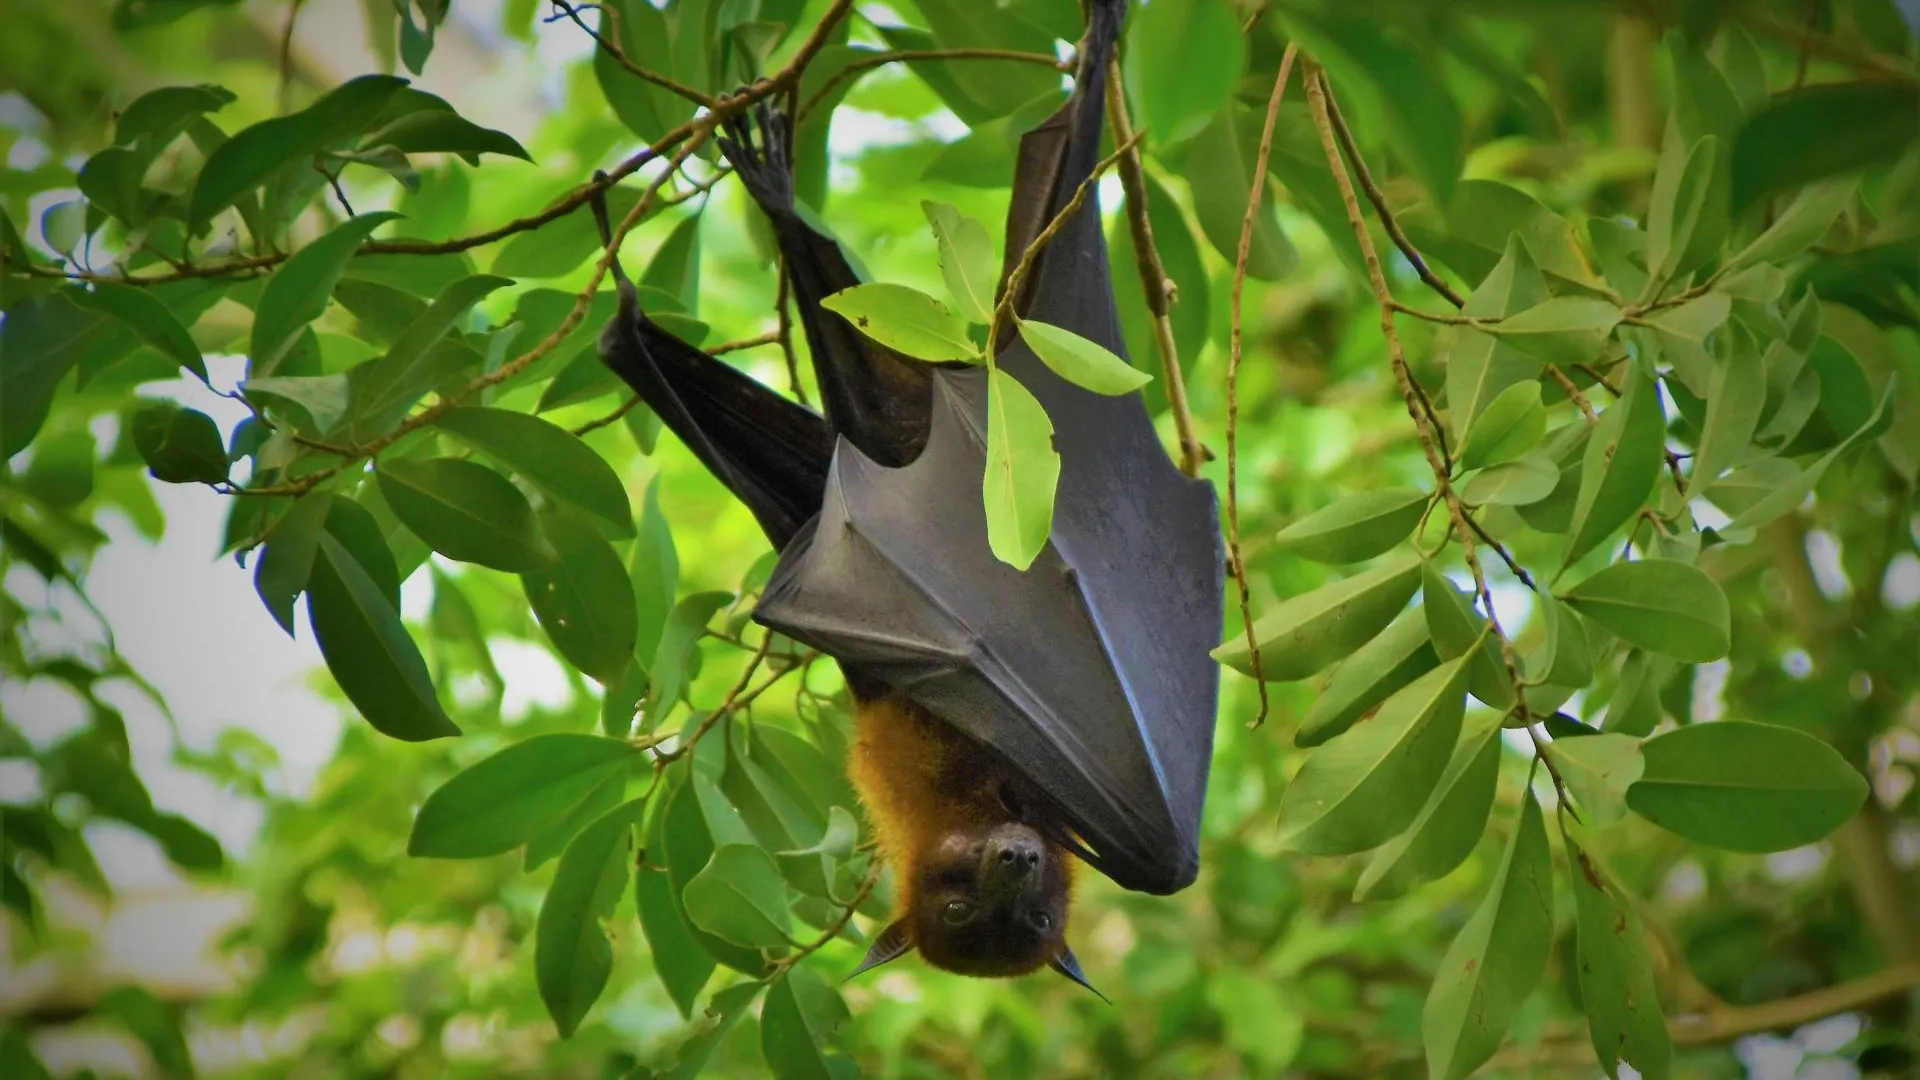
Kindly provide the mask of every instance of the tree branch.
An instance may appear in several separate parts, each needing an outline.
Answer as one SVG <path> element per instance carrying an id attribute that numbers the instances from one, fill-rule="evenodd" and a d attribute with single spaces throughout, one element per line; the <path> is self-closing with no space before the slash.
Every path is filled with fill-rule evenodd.
<path id="1" fill-rule="evenodd" d="M 1408 260 L 1422 281 L 1456 308 L 1464 307 L 1464 299 L 1432 271 L 1406 235 L 1389 209 L 1384 195 L 1371 176 L 1335 99 L 1329 96 L 1329 113 L 1336 138 L 1351 164 L 1356 178 L 1390 239 Z"/>

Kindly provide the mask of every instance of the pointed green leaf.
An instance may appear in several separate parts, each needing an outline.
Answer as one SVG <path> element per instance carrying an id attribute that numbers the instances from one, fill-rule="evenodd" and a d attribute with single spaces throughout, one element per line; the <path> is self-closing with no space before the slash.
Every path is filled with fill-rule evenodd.
<path id="1" fill-rule="evenodd" d="M 521 575 L 522 588 L 539 623 L 561 655 L 576 668 L 605 685 L 617 683 L 633 657 L 637 638 L 637 610 L 627 573 L 613 547 L 584 515 L 550 511 L 540 514 L 541 530 L 559 557 L 548 568 Z"/>
<path id="2" fill-rule="evenodd" d="M 1465 1080 L 1497 1051 L 1519 1010 L 1543 974 L 1551 947 L 1553 928 L 1552 863 L 1540 808 L 1529 789 L 1524 795 L 1520 819 L 1485 898 L 1449 946 L 1436 973 L 1423 1010 L 1422 1025 L 1429 1076 L 1435 1080 Z"/>
<path id="3" fill-rule="evenodd" d="M 1682 727 L 1647 741 L 1642 747 L 1646 768 L 1627 792 L 1627 804 L 1635 813 L 1696 843 L 1741 852 L 1762 853 L 1786 850 L 1823 839 L 1856 813 L 1869 793 L 1867 782 L 1827 743 L 1795 729 L 1741 721 L 1723 721 Z"/>
<path id="4" fill-rule="evenodd" d="M 974 360 L 980 351 L 968 336 L 965 321 L 957 317 L 936 299 L 912 288 L 896 284 L 874 283 L 853 286 L 825 298 L 820 306 L 844 317 L 860 332 L 883 345 L 909 356 L 926 360 Z"/>
<path id="5" fill-rule="evenodd" d="M 1606 339 L 1622 317 L 1619 308 L 1604 300 L 1582 296 L 1555 297 L 1496 322 L 1482 325 L 1478 328 L 1538 361 L 1564 367 L 1588 363 L 1599 358 Z"/>
<path id="6" fill-rule="evenodd" d="M 434 425 L 506 466 L 549 497 L 588 512 L 615 538 L 633 537 L 632 509 L 623 484 L 606 460 L 565 429 L 533 415 L 506 409 L 470 406 L 453 409 L 436 420 Z"/>
<path id="7" fill-rule="evenodd" d="M 112 316 L 129 326 L 148 344 L 206 383 L 208 376 L 200 350 L 187 329 L 168 307 L 147 290 L 112 281 L 96 281 L 90 293 L 74 293 L 72 298 L 83 301 L 95 310 Z"/>
<path id="8" fill-rule="evenodd" d="M 713 615 L 733 599 L 732 594 L 724 591 L 709 591 L 691 594 L 674 605 L 661 630 L 656 650 L 648 669 L 650 680 L 646 695 L 646 715 L 649 726 L 656 724 L 671 710 L 685 690 L 687 665 L 702 633 Z"/>
<path id="9" fill-rule="evenodd" d="M 1411 487 L 1396 487 L 1352 494 L 1287 526 L 1275 539 L 1280 548 L 1315 561 L 1329 563 L 1350 563 L 1363 561 L 1384 553 L 1410 536 L 1429 500 L 1429 495 Z"/>
<path id="10" fill-rule="evenodd" d="M 563 1038 L 571 1036 L 605 987 L 612 965 L 612 950 L 600 922 L 612 915 L 632 868 L 632 829 L 646 806 L 645 798 L 631 801 L 602 816 L 578 834 L 563 852 L 536 921 L 534 949 L 535 974 L 541 997 Z"/>
<path id="11" fill-rule="evenodd" d="M 1652 377 L 1635 373 L 1629 376 L 1621 399 L 1601 416 L 1587 445 L 1582 463 L 1580 486 L 1573 511 L 1563 566 L 1573 564 L 1638 512 L 1651 492 L 1663 461 L 1665 420 Z"/>
<path id="12" fill-rule="evenodd" d="M 1576 827 L 1562 817 L 1562 835 L 1572 868 L 1571 875 L 1576 904 L 1576 950 L 1578 979 L 1595 1053 L 1608 1077 L 1619 1077 L 1618 1063 L 1626 1061 L 1646 1080 L 1665 1080 L 1670 1075 L 1671 1039 L 1663 1018 L 1651 958 L 1636 906 L 1600 861 L 1581 846 Z"/>
<path id="13" fill-rule="evenodd" d="M 335 287 L 356 250 L 376 228 L 399 215 L 388 212 L 377 212 L 353 217 L 297 251 L 270 276 L 256 306 L 248 351 L 250 358 L 249 377 L 270 376 L 293 347 L 301 331 L 324 312 Z"/>
<path id="14" fill-rule="evenodd" d="M 202 227 L 219 211 L 231 205 L 281 167 L 311 157 L 331 144 L 362 133 L 380 114 L 387 102 L 406 84 L 406 80 L 386 75 L 365 75 L 337 86 L 305 109 L 283 116 L 271 118 L 241 130 L 209 153 L 194 188 L 187 217 L 189 224 Z"/>
<path id="15" fill-rule="evenodd" d="M 1227 103 L 1245 62 L 1246 44 L 1233 8 L 1223 0 L 1196 0 L 1157 11 L 1149 4 L 1129 20 L 1124 60 L 1127 96 L 1135 105 L 1141 126 L 1152 133 L 1157 145 L 1172 146 L 1199 132 L 1208 118 Z M 1196 57 L 1207 57 L 1206 63 L 1194 63 Z"/>
<path id="16" fill-rule="evenodd" d="M 1764 232 L 1745 248 L 1728 260 L 1727 267 L 1733 269 L 1761 264 L 1782 262 L 1800 254 L 1826 234 L 1850 202 L 1859 182 L 1851 175 L 1817 181 L 1807 185 L 1790 200 Z"/>
<path id="17" fill-rule="evenodd" d="M 1424 613 L 1417 609 L 1402 612 L 1386 629 L 1337 665 L 1295 734 L 1295 746 L 1313 747 L 1341 734 L 1372 709 L 1418 677 L 1438 666 L 1440 661 L 1431 644 Z"/>
<path id="18" fill-rule="evenodd" d="M 1497 785 L 1501 726 L 1486 714 L 1479 714 L 1485 721 L 1465 731 L 1437 785 L 1410 827 L 1376 851 L 1355 886 L 1355 901 L 1393 899 L 1421 884 L 1447 875 L 1468 857 L 1484 832 Z"/>
<path id="19" fill-rule="evenodd" d="M 772 948 L 787 943 L 789 918 L 785 889 L 776 862 L 763 848 L 750 844 L 726 844 L 716 848 L 710 861 L 686 884 L 685 901 L 692 924 L 724 940 L 749 948 Z"/>
<path id="20" fill-rule="evenodd" d="M 830 1048 L 836 1033 L 851 1017 L 841 995 L 804 967 L 796 967 L 773 981 L 761 1014 L 760 1049 L 774 1080 L 830 1080 L 853 1076 L 856 1070 L 843 1053 Z"/>
<path id="21" fill-rule="evenodd" d="M 1708 394 L 1706 415 L 1699 444 L 1693 459 L 1688 488 L 1690 494 L 1703 491 L 1716 482 L 1727 468 L 1737 465 L 1752 452 L 1751 444 L 1766 398 L 1766 381 L 1759 373 L 1749 370 L 1735 357 L 1716 366 Z"/>
<path id="22" fill-rule="evenodd" d="M 543 570 L 553 562 L 555 553 L 540 531 L 530 503 L 509 481 L 482 465 L 454 458 L 438 458 L 420 461 L 402 459 L 380 462 L 378 472 L 379 490 L 402 523 L 435 550 L 448 557 L 515 573 Z"/>
<path id="23" fill-rule="evenodd" d="M 1430 562 L 1422 565 L 1422 605 L 1436 653 L 1444 661 L 1450 661 L 1471 651 L 1477 653 L 1471 662 L 1469 687 L 1474 696 L 1484 703 L 1503 712 L 1513 708 L 1516 700 L 1498 643 L 1490 633 L 1486 633 L 1487 621 L 1474 607 L 1474 599 L 1457 587 Z"/>
<path id="24" fill-rule="evenodd" d="M 1560 599 L 1589 619 L 1633 645 L 1689 663 L 1703 663 L 1724 657 L 1730 649 L 1730 618 L 1728 601 L 1717 583 L 1694 565 L 1658 558 L 1610 564 L 1572 588 L 1559 593 Z"/>
<path id="25" fill-rule="evenodd" d="M 1422 676 L 1388 699 L 1372 717 L 1312 753 L 1281 797 L 1279 842 L 1287 849 L 1318 854 L 1345 854 L 1368 850 L 1393 838 L 1413 822 L 1445 768 L 1459 734 L 1465 703 L 1466 662 L 1456 660 Z"/>
<path id="26" fill-rule="evenodd" d="M 1627 811 L 1626 798 L 1629 787 L 1642 776 L 1644 765 L 1640 739 L 1627 735 L 1609 732 L 1570 738 L 1558 738 L 1547 745 L 1547 755 L 1577 803 L 1584 819 L 1597 827 L 1605 827 L 1625 818 Z"/>
<path id="27" fill-rule="evenodd" d="M 183 408 L 170 400 L 144 404 L 132 419 L 131 432 L 135 447 L 155 478 L 168 483 L 222 483 L 228 478 L 229 462 L 225 444 L 219 429 L 211 418 L 195 410 Z"/>
<path id="28" fill-rule="evenodd" d="M 1765 458 L 1753 463 L 1748 470 L 1738 470 L 1715 485 L 1710 494 L 1723 509 L 1731 509 L 1725 500 L 1736 488 L 1736 479 L 1749 484 L 1771 482 L 1771 486 L 1764 486 L 1752 491 L 1757 497 L 1749 504 L 1735 511 L 1727 531 L 1757 528 L 1799 507 L 1831 466 L 1861 442 L 1880 436 L 1891 422 L 1896 380 L 1888 380 L 1875 408 L 1862 425 L 1832 450 L 1802 471 L 1779 459 Z M 1768 470 L 1758 476 L 1741 476 L 1763 466 Z"/>
<path id="29" fill-rule="evenodd" d="M 326 492 L 311 492 L 298 498 L 267 533 L 264 546 L 256 562 L 255 583 L 256 592 L 275 620 L 290 637 L 294 635 L 293 621 L 295 600 L 307 587 L 317 547 L 334 497 Z"/>
<path id="30" fill-rule="evenodd" d="M 1057 326 L 1031 320 L 1017 320 L 1018 332 L 1023 342 L 1054 372 L 1070 382 L 1096 393 L 1112 396 L 1130 393 L 1151 381 L 1151 376 L 1129 364 L 1126 360 L 1095 342 Z"/>
<path id="31" fill-rule="evenodd" d="M 1650 282 L 1648 288 L 1658 287 L 1707 263 L 1719 252 L 1730 226 L 1728 155 L 1721 140 L 1709 135 L 1696 140 L 1682 159 L 1677 153 L 1683 142 L 1672 142 L 1657 169 L 1648 217 Z"/>
<path id="32" fill-rule="evenodd" d="M 1546 412 L 1541 400 L 1539 382 L 1528 380 L 1508 387 L 1497 395 L 1469 425 L 1466 436 L 1455 457 L 1460 469 L 1475 469 L 1511 460 L 1533 449 L 1546 434 Z"/>
<path id="33" fill-rule="evenodd" d="M 479 858 L 505 853 L 529 841 L 543 828 L 563 816 L 613 778 L 624 777 L 641 752 L 626 740 L 574 733 L 550 733 L 531 736 L 502 749 L 459 772 L 430 793 L 415 816 L 406 850 L 413 857 L 457 859 Z"/>
<path id="34" fill-rule="evenodd" d="M 1546 632 L 1540 648 L 1525 659 L 1525 670 L 1528 681 L 1534 684 L 1576 688 L 1585 687 L 1593 678 L 1592 658 L 1585 632 L 1579 620 L 1568 606 L 1559 602 L 1549 593 L 1536 594 Z"/>
<path id="35" fill-rule="evenodd" d="M 1053 426 L 1037 399 L 1017 379 L 996 366 L 989 370 L 987 447 L 983 494 L 990 546 L 996 558 L 1024 571 L 1045 547 L 1051 531 L 1054 495 L 1060 472 L 1060 457 L 1053 445 Z"/>
<path id="36" fill-rule="evenodd" d="M 995 264 L 992 241 L 981 222 L 964 215 L 954 205 L 922 199 L 921 206 L 935 235 L 943 278 L 958 312 L 971 323 L 984 324 L 991 320 L 995 289 Z"/>
<path id="37" fill-rule="evenodd" d="M 1460 495 L 1471 506 L 1495 505 L 1522 506 L 1537 503 L 1553 494 L 1561 479 L 1561 470 L 1542 453 L 1529 453 L 1510 461 L 1506 461 L 1475 473 L 1460 486 Z"/>
<path id="38" fill-rule="evenodd" d="M 308 584 L 308 606 L 311 628 L 330 672 L 351 703 L 382 733 L 401 740 L 418 741 L 460 733 L 441 708 L 423 658 L 400 620 L 399 614 L 361 565 L 329 534 L 320 538 Z"/>
<path id="39" fill-rule="evenodd" d="M 28 446 L 45 421 L 58 385 L 114 324 L 103 314 L 77 306 L 66 290 L 31 297 L 8 309 L 0 326 L 0 432 L 0 457 L 10 457 Z"/>
<path id="40" fill-rule="evenodd" d="M 1395 558 L 1380 566 L 1284 601 L 1255 622 L 1254 634 L 1259 645 L 1264 676 L 1269 681 L 1289 681 L 1306 678 L 1349 655 L 1380 633 L 1401 611 L 1419 584 L 1421 562 L 1410 555 Z M 1251 657 L 1243 636 L 1237 634 L 1211 652 L 1215 660 L 1251 676 Z"/>

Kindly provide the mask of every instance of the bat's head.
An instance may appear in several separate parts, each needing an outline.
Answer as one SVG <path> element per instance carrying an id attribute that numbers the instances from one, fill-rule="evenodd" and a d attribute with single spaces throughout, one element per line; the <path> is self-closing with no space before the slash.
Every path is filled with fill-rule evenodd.
<path id="1" fill-rule="evenodd" d="M 1029 826 L 1014 820 L 950 832 L 916 865 L 916 880 L 909 884 L 910 907 L 876 939 L 857 973 L 914 950 L 936 968 L 975 977 L 1009 977 L 1051 967 L 1083 985 L 1088 985 L 1065 938 L 1071 895 L 1071 873 L 1066 852 Z"/>

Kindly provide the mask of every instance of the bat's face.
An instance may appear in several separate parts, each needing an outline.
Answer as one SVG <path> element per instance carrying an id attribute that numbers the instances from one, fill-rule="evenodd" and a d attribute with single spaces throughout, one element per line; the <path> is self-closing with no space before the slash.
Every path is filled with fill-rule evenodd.
<path id="1" fill-rule="evenodd" d="M 1006 822 L 985 829 L 953 832 L 944 837 L 935 854 L 921 865 L 913 919 L 913 942 L 924 959 L 938 968 L 971 976 L 1010 976 L 1028 973 L 1055 960 L 1063 953 L 1071 887 L 1065 852 L 1022 823 Z"/>

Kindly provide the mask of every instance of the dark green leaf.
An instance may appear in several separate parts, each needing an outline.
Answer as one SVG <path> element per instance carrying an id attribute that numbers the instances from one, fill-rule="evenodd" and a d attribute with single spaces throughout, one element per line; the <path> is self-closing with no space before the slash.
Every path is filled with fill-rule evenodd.
<path id="1" fill-rule="evenodd" d="M 1819 85 L 1780 95 L 1748 120 L 1734 141 L 1732 160 L 1733 207 L 1741 209 L 1764 195 L 1892 159 L 1911 146 L 1911 132 L 1920 129 L 1920 92 L 1905 82 L 1860 82 Z"/>
<path id="2" fill-rule="evenodd" d="M 1627 792 L 1627 805 L 1637 814 L 1696 843 L 1741 852 L 1760 853 L 1786 850 L 1819 841 L 1854 815 L 1869 794 L 1867 782 L 1831 747 L 1805 732 L 1739 720 L 1685 726 L 1644 743 L 1645 770 Z"/>
<path id="3" fill-rule="evenodd" d="M 1512 386 L 1537 377 L 1539 365 L 1498 338 L 1464 326 L 1458 332 L 1447 365 L 1447 394 L 1456 441 L 1465 437 L 1468 427 L 1500 393 Z M 1498 318 L 1539 305 L 1549 299 L 1546 282 L 1517 233 L 1506 239 L 1504 252 L 1468 298 L 1462 314 L 1470 317 Z"/>
<path id="4" fill-rule="evenodd" d="M 673 608 L 678 586 L 679 564 L 672 532 L 659 503 L 660 477 L 656 476 L 647 487 L 638 533 L 629 564 L 629 573 L 639 615 L 636 656 L 651 668 L 664 626 Z"/>
<path id="5" fill-rule="evenodd" d="M 420 461 L 396 460 L 379 463 L 379 489 L 400 521 L 436 551 L 448 557 L 518 574 L 547 568 L 554 560 L 555 553 L 541 533 L 529 502 L 509 481 L 483 466 L 451 457 Z"/>
<path id="6" fill-rule="evenodd" d="M 849 1080 L 856 1072 L 844 1055 L 827 1048 L 836 1033 L 851 1017 L 841 996 L 804 967 L 791 969 L 771 984 L 761 1018 L 761 1051 L 776 1080 Z"/>
<path id="7" fill-rule="evenodd" d="M 1459 734 L 1464 709 L 1467 672 L 1466 660 L 1454 660 L 1420 677 L 1388 699 L 1372 718 L 1314 751 L 1281 797 L 1279 842 L 1288 849 L 1319 854 L 1345 854 L 1372 849 L 1398 835 L 1413 822 L 1446 767 Z"/>
<path id="8" fill-rule="evenodd" d="M 1252 115 L 1227 104 L 1192 139 L 1183 151 L 1182 172 L 1192 189 L 1194 213 L 1206 238 L 1229 265 L 1237 260 L 1239 239 L 1246 216 L 1261 125 Z M 1261 178 L 1262 199 L 1248 253 L 1247 276 L 1271 282 L 1285 277 L 1298 265 L 1298 255 L 1275 220 L 1265 178 Z M 1238 122 L 1243 115 L 1250 123 Z"/>
<path id="9" fill-rule="evenodd" d="M 611 916 L 631 870 L 632 828 L 646 806 L 645 799 L 636 799 L 607 813 L 579 833 L 563 852 L 537 919 L 534 956 L 535 974 L 541 996 L 562 1037 L 570 1037 L 604 988 L 612 966 L 612 949 L 599 922 Z"/>
<path id="10" fill-rule="evenodd" d="M 1419 586 L 1421 563 L 1416 557 L 1404 556 L 1354 576 L 1286 600 L 1260 618 L 1253 628 L 1260 651 L 1264 677 L 1271 682 L 1303 679 L 1348 656 L 1387 627 Z M 1251 676 L 1251 658 L 1244 636 L 1236 635 L 1213 650 L 1214 659 Z"/>
<path id="11" fill-rule="evenodd" d="M 649 261 L 640 283 L 674 298 L 688 311 L 698 311 L 700 255 L 700 214 L 686 216 L 676 224 Z"/>
<path id="12" fill-rule="evenodd" d="M 1597 360 L 1606 340 L 1621 318 L 1621 311 L 1608 301 L 1582 296 L 1566 296 L 1552 298 L 1496 322 L 1483 325 L 1482 330 L 1541 362 L 1568 368 Z"/>
<path id="13" fill-rule="evenodd" d="M 1409 486 L 1354 493 L 1285 527 L 1275 538 L 1277 546 L 1302 557 L 1325 563 L 1350 563 L 1363 561 L 1384 553 L 1410 536 L 1431 498 L 1427 494 Z"/>
<path id="14" fill-rule="evenodd" d="M 393 76 L 365 75 L 342 84 L 302 111 L 262 121 L 235 134 L 210 153 L 193 190 L 188 218 L 193 225 L 204 225 L 219 211 L 231 205 L 281 167 L 314 155 L 331 144 L 363 132 L 407 81 Z"/>
<path id="15" fill-rule="evenodd" d="M 708 591 L 689 595 L 674 604 L 659 632 L 658 643 L 648 668 L 650 683 L 647 690 L 647 717 L 649 725 L 656 724 L 678 701 L 685 688 L 688 663 L 708 620 L 734 598 L 730 592 Z"/>
<path id="16" fill-rule="evenodd" d="M 1585 449 L 1577 498 L 1572 513 L 1569 541 L 1562 565 L 1574 563 L 1634 516 L 1651 492 L 1663 461 L 1665 420 L 1653 378 L 1635 372 L 1628 377 L 1622 398 L 1602 415 Z"/>
<path id="17" fill-rule="evenodd" d="M 1432 563 L 1424 563 L 1421 572 L 1422 606 L 1436 654 L 1443 660 L 1451 660 L 1470 652 L 1478 653 L 1471 662 L 1469 687 L 1474 696 L 1484 703 L 1503 712 L 1515 706 L 1515 696 L 1498 642 L 1489 631 L 1486 618 L 1475 609 L 1475 600 L 1456 586 Z"/>
<path id="18" fill-rule="evenodd" d="M 418 811 L 407 844 L 408 855 L 435 858 L 477 858 L 503 853 L 523 844 L 584 801 L 612 779 L 624 776 L 639 753 L 628 741 L 574 733 L 551 733 L 532 736 L 501 750 L 458 773 L 431 793 Z"/>
<path id="19" fill-rule="evenodd" d="M 262 601 L 275 620 L 289 636 L 293 636 L 294 601 L 307 587 L 317 547 L 334 497 L 324 492 L 311 492 L 297 499 L 267 533 L 265 546 L 256 563 L 255 588 Z"/>
<path id="20" fill-rule="evenodd" d="M 155 478 L 170 483 L 220 483 L 227 479 L 229 463 L 224 440 L 213 420 L 204 414 L 169 401 L 157 401 L 144 404 L 132 418 L 131 431 L 135 447 Z"/>
<path id="21" fill-rule="evenodd" d="M 531 157 L 517 141 L 505 133 L 479 126 L 451 111 L 428 108 L 408 113 L 391 121 L 365 138 L 361 145 L 365 147 L 391 146 L 405 153 L 451 152 L 471 158 L 480 154 L 489 153 L 532 161 Z"/>
<path id="22" fill-rule="evenodd" d="M 115 317 L 134 329 L 145 342 L 185 368 L 205 383 L 208 377 L 201 353 L 188 331 L 167 307 L 146 290 L 111 281 L 95 282 L 91 294 L 74 294 L 75 299 L 85 296 L 89 307 Z"/>
<path id="23" fill-rule="evenodd" d="M 684 898 L 692 924 L 729 942 L 749 948 L 772 948 L 786 943 L 789 920 L 785 889 L 776 862 L 763 848 L 749 844 L 724 844 L 716 849 L 709 863 L 686 884 Z"/>
<path id="24" fill-rule="evenodd" d="M 1410 826 L 1375 852 L 1354 888 L 1355 901 L 1393 899 L 1421 884 L 1445 876 L 1466 859 L 1483 834 L 1495 794 L 1499 765 L 1501 725 L 1490 719 L 1464 733 L 1434 790 Z"/>
<path id="25" fill-rule="evenodd" d="M 1648 219 L 1650 280 L 1647 289 L 1654 289 L 1707 263 L 1721 248 L 1730 226 L 1727 156 L 1723 142 L 1710 136 L 1697 140 L 1683 158 L 1678 153 L 1684 142 L 1671 142 L 1657 172 Z"/>
<path id="26" fill-rule="evenodd" d="M 1644 559 L 1608 565 L 1572 588 L 1559 593 L 1561 599 L 1589 619 L 1636 646 L 1689 663 L 1703 663 L 1725 656 L 1730 648 L 1730 616 L 1726 596 L 1712 578 L 1691 564 L 1665 559 Z"/>
<path id="27" fill-rule="evenodd" d="M 620 679 L 632 658 L 637 635 L 636 609 L 626 570 L 613 548 L 589 520 L 569 513 L 549 512 L 541 514 L 542 531 L 559 556 L 549 568 L 521 575 L 523 589 L 539 623 L 561 655 L 576 668 L 609 686 Z"/>
<path id="28" fill-rule="evenodd" d="M 118 1020 L 147 1050 L 162 1076 L 189 1080 L 194 1074 L 192 1057 L 182 1026 L 182 1013 L 161 1000 L 143 986 L 120 986 L 106 993 L 95 1007 L 99 1013 Z"/>
<path id="29" fill-rule="evenodd" d="M 393 606 L 358 562 L 330 535 L 320 537 L 308 586 L 310 625 L 328 667 L 344 694 L 377 730 L 394 738 L 417 741 L 460 733 L 441 708 L 425 664 Z"/>
<path id="30" fill-rule="evenodd" d="M 0 324 L 0 354 L 6 358 L 0 365 L 0 457 L 9 457 L 27 447 L 45 420 L 58 384 L 110 327 L 113 321 L 96 312 L 78 307 L 65 291 L 37 295 L 7 310 Z"/>
<path id="31" fill-rule="evenodd" d="M 360 244 L 378 227 L 397 215 L 385 211 L 354 217 L 296 252 L 270 277 L 255 309 L 249 348 L 251 377 L 264 377 L 274 373 L 305 327 L 324 313 L 334 287 Z"/>
<path id="32" fill-rule="evenodd" d="M 1316 746 L 1341 733 L 1397 691 L 1440 664 L 1430 640 L 1424 613 L 1416 608 L 1402 613 L 1389 627 L 1336 666 L 1310 711 L 1301 721 L 1294 743 L 1302 747 Z"/>
<path id="33" fill-rule="evenodd" d="M 1525 793 L 1519 822 L 1486 896 L 1449 947 L 1436 973 L 1423 1010 L 1422 1025 L 1429 1075 L 1436 1080 L 1462 1080 L 1475 1072 L 1499 1047 L 1520 1008 L 1543 974 L 1552 942 L 1553 910 L 1550 852 L 1539 807 L 1530 790 Z"/>
<path id="34" fill-rule="evenodd" d="M 1664 1080 L 1670 1074 L 1671 1040 L 1663 1018 L 1652 963 L 1636 905 L 1598 860 L 1583 849 L 1572 826 L 1562 817 L 1562 835 L 1572 867 L 1571 877 L 1576 903 L 1576 939 L 1578 981 L 1596 1055 L 1609 1077 L 1618 1076 L 1618 1062 L 1627 1061 L 1647 1080 Z"/>
<path id="35" fill-rule="evenodd" d="M 354 498 L 336 497 L 331 502 L 325 521 L 325 529 L 351 556 L 373 582 L 390 607 L 399 609 L 401 576 L 392 545 L 381 523 L 367 507 Z M 379 500 L 378 489 L 370 485 L 359 492 L 359 500 Z"/>
<path id="36" fill-rule="evenodd" d="M 550 497 L 589 512 L 613 537 L 624 538 L 633 536 L 632 510 L 621 480 L 604 459 L 565 429 L 529 414 L 499 408 L 463 407 L 446 412 L 434 424 L 510 469 Z"/>
<path id="37" fill-rule="evenodd" d="M 654 970 L 684 1017 L 691 1014 L 696 998 L 711 976 L 716 965 L 687 926 L 665 865 L 666 849 L 664 838 L 665 813 L 656 812 L 652 817 L 642 859 L 637 867 L 635 881 L 635 901 Z"/>

